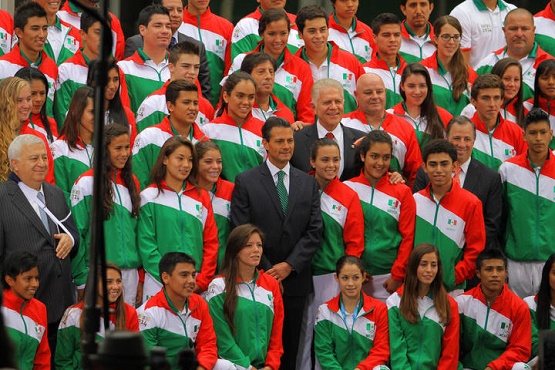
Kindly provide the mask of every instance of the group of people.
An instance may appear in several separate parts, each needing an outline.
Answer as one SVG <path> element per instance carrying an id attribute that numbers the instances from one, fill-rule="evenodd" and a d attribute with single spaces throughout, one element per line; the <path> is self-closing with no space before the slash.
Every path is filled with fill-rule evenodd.
<path id="1" fill-rule="evenodd" d="M 79 369 L 84 301 L 88 281 L 106 282 L 107 298 L 101 291 L 96 303 L 109 302 L 109 328 L 141 332 L 147 347 L 164 346 L 171 368 L 178 368 L 179 351 L 194 347 L 199 369 L 407 369 L 411 368 L 526 369 L 537 362 L 539 330 L 555 329 L 555 250 L 549 245 L 555 234 L 548 221 L 555 215 L 554 113 L 550 105 L 555 99 L 555 0 L 537 15 L 500 0 L 466 0 L 430 24 L 433 0 L 400 0 L 404 20 L 391 13 L 378 14 L 369 26 L 356 19 L 359 0 L 332 0 L 333 13 L 309 4 L 293 15 L 285 11 L 286 0 L 259 0 L 256 10 L 235 24 L 211 12 L 208 0 L 155 0 L 138 14 L 138 34 L 125 39 L 118 18 L 110 13 L 113 42 L 101 110 L 103 115 L 102 163 L 94 163 L 94 89 L 99 71 L 100 22 L 93 16 L 98 0 L 82 1 L 83 9 L 71 3 L 34 0 L 20 5 L 13 14 L 0 12 L 0 54 L 0 251 L 4 300 L 1 317 L 14 347 L 0 348 L 0 365 L 29 369 Z M 104 222 L 107 274 L 89 279 L 94 168 L 99 165 L 104 188 L 98 221 Z"/>

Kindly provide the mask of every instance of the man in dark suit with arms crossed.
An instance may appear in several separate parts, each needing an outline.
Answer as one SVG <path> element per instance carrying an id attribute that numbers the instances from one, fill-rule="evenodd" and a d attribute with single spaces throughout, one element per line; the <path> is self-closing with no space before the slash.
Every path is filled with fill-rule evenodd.
<path id="1" fill-rule="evenodd" d="M 234 227 L 249 222 L 259 226 L 265 234 L 264 252 L 259 267 L 282 283 L 284 288 L 283 297 L 285 312 L 283 335 L 284 354 L 281 365 L 281 369 L 294 369 L 299 342 L 300 331 L 306 297 L 313 290 L 312 283 L 310 262 L 320 243 L 322 223 L 318 185 L 314 178 L 290 165 L 290 161 L 294 148 L 293 130 L 288 122 L 278 117 L 270 117 L 262 127 L 263 144 L 268 154 L 267 161 L 261 165 L 238 175 L 236 179 L 231 204 L 231 221 Z"/>

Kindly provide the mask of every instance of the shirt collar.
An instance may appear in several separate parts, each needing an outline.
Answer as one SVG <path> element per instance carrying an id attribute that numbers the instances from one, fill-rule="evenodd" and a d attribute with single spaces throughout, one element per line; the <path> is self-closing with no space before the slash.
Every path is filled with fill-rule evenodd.
<path id="1" fill-rule="evenodd" d="M 287 165 L 282 169 L 280 169 L 273 164 L 270 160 L 266 160 L 266 164 L 268 167 L 273 178 L 274 177 L 278 175 L 276 174 L 280 171 L 284 171 L 287 177 L 288 175 L 289 177 L 290 169 L 290 165 L 288 161 Z"/>
<path id="2" fill-rule="evenodd" d="M 478 10 L 483 11 L 490 10 L 484 3 L 482 0 L 473 0 L 473 2 L 478 9 Z M 497 0 L 497 7 L 502 11 L 506 9 L 507 7 L 503 2 L 502 0 Z"/>
<path id="3" fill-rule="evenodd" d="M 471 157 L 469 157 L 465 163 L 460 164 L 461 171 L 466 175 L 468 171 L 468 169 L 471 159 Z"/>
<path id="4" fill-rule="evenodd" d="M 342 129 L 341 124 L 338 124 L 334 130 L 333 131 L 329 131 L 323 127 L 320 123 L 318 119 L 317 118 L 316 127 L 317 125 L 318 136 L 319 138 L 323 138 L 329 132 L 331 132 L 336 138 L 342 134 Z"/>

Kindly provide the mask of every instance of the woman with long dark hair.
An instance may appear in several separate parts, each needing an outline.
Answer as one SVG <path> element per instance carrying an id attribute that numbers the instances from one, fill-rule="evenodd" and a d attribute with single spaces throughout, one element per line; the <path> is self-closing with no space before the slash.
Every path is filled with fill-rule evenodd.
<path id="1" fill-rule="evenodd" d="M 394 106 L 391 110 L 391 112 L 403 118 L 414 128 L 419 144 L 421 150 L 427 142 L 431 140 L 445 137 L 445 128 L 453 116 L 446 110 L 440 107 L 436 106 L 433 95 L 433 87 L 431 79 L 427 69 L 419 63 L 413 63 L 406 66 L 401 76 L 400 91 L 403 101 Z"/>
<path id="2" fill-rule="evenodd" d="M 206 297 L 208 301 L 217 337 L 219 357 L 245 369 L 252 367 L 265 370 L 279 369 L 281 356 L 283 352 L 282 341 L 282 331 L 284 311 L 278 280 L 256 269 L 262 257 L 264 234 L 253 224 L 245 224 L 237 227 L 230 233 L 220 276 L 211 281 Z"/>
<path id="3" fill-rule="evenodd" d="M 197 292 L 206 290 L 215 273 L 218 249 L 218 234 L 209 194 L 192 182 L 196 175 L 196 150 L 191 141 L 181 136 L 173 136 L 164 143 L 152 170 L 152 183 L 141 192 L 141 206 L 137 230 L 139 250 L 146 273 L 143 292 L 143 301 L 156 294 L 162 287 L 158 269 L 158 264 L 164 254 L 171 252 L 183 252 L 192 256 L 197 263 L 196 269 L 198 273 L 196 277 Z"/>
<path id="4" fill-rule="evenodd" d="M 396 369 L 405 369 L 420 368 L 444 370 L 456 369 L 458 365 L 459 349 L 459 321 L 458 306 L 455 300 L 448 295 L 442 282 L 443 270 L 438 249 L 430 243 L 423 243 L 415 246 L 409 257 L 404 285 L 387 300 L 389 320 L 389 330 L 391 357 L 391 368 Z M 425 339 L 421 336 L 425 332 Z"/>
<path id="5" fill-rule="evenodd" d="M 94 131 L 94 92 L 92 88 L 87 86 L 83 86 L 78 89 L 73 96 L 69 109 L 58 139 L 51 144 L 53 154 L 56 179 L 56 185 L 63 190 L 69 205 L 71 189 L 78 177 L 91 168 L 93 164 L 93 159 L 94 149 L 92 144 Z"/>
<path id="6" fill-rule="evenodd" d="M 530 110 L 534 107 L 538 107 L 548 114 L 551 128 L 553 131 L 555 128 L 555 59 L 549 59 L 541 62 L 536 71 L 534 87 L 534 98 L 530 99 L 525 102 L 525 107 Z M 551 141 L 549 146 L 551 150 L 555 149 L 555 136 Z"/>
<path id="7" fill-rule="evenodd" d="M 81 343 L 83 335 L 84 311 L 85 302 L 79 302 L 66 310 L 60 322 L 57 337 L 57 342 L 55 356 L 56 370 L 74 370 L 81 369 Z M 137 332 L 139 329 L 138 317 L 134 307 L 124 302 L 123 292 L 122 273 L 120 267 L 108 261 L 106 267 L 106 284 L 108 296 L 106 297 L 109 305 L 110 312 L 109 327 L 113 330 L 123 330 Z M 103 299 L 102 282 L 100 276 L 98 276 L 98 294 L 96 300 L 98 306 L 103 307 Z M 96 341 L 101 342 L 104 338 L 105 334 L 104 329 L 104 317 L 101 317 L 100 330 L 96 335 Z"/>
<path id="8" fill-rule="evenodd" d="M 138 282 L 138 268 L 142 265 L 136 243 L 136 232 L 140 202 L 139 188 L 137 180 L 132 173 L 130 151 L 130 136 L 128 128 L 120 124 L 110 124 L 105 127 L 102 169 L 102 179 L 104 184 L 103 205 L 103 215 L 106 250 L 106 259 L 114 262 L 122 268 L 125 301 L 134 306 L 136 302 Z M 73 216 L 80 233 L 80 243 L 77 255 L 72 261 L 74 280 L 79 289 L 86 284 L 91 232 L 90 227 L 94 170 L 91 168 L 79 177 L 72 189 L 71 202 Z"/>
<path id="9" fill-rule="evenodd" d="M 434 37 L 434 42 L 437 47 L 437 51 L 430 57 L 425 59 L 420 63 L 427 68 L 431 78 L 433 86 L 434 99 L 437 105 L 445 109 L 454 116 L 459 115 L 466 105 L 470 103 L 470 93 L 471 85 L 477 76 L 475 71 L 466 63 L 460 48 L 460 42 L 462 35 L 462 27 L 459 21 L 454 17 L 447 15 L 439 18 L 433 23 Z"/>

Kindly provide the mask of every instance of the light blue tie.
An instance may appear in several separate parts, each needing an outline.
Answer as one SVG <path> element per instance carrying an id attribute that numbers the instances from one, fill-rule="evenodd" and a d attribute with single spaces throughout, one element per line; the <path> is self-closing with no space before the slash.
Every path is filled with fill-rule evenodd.
<path id="1" fill-rule="evenodd" d="M 46 213 L 43 209 L 41 205 L 39 205 L 39 212 L 41 220 L 46 230 L 50 233 L 50 228 L 48 220 L 48 217 Z M 44 195 L 40 192 L 38 192 L 37 195 L 38 200 L 45 206 L 45 202 Z"/>
<path id="2" fill-rule="evenodd" d="M 288 193 L 284 183 L 285 172 L 281 170 L 278 173 L 277 190 L 278 194 L 282 207 L 283 213 L 285 214 L 287 209 L 288 199 Z"/>

